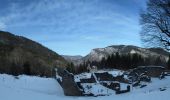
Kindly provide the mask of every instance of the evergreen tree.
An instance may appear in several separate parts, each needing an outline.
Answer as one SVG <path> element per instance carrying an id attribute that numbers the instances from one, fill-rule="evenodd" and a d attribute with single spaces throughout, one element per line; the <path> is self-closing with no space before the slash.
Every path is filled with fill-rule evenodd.
<path id="1" fill-rule="evenodd" d="M 29 62 L 25 62 L 23 66 L 24 70 L 24 74 L 29 75 L 31 75 L 31 67 Z"/>
<path id="2" fill-rule="evenodd" d="M 106 64 L 106 59 L 103 57 L 101 61 L 99 66 L 97 67 L 101 69 L 108 66 Z"/>
<path id="3" fill-rule="evenodd" d="M 154 65 L 161 66 L 162 66 L 162 61 L 160 57 L 157 57 L 154 63 Z"/>
<path id="4" fill-rule="evenodd" d="M 115 68 L 118 68 L 119 70 L 120 64 L 120 56 L 118 52 L 116 52 L 115 59 Z"/>
<path id="5" fill-rule="evenodd" d="M 66 68 L 66 70 L 70 72 L 71 73 L 75 73 L 75 67 L 73 63 L 72 62 L 68 64 Z"/>

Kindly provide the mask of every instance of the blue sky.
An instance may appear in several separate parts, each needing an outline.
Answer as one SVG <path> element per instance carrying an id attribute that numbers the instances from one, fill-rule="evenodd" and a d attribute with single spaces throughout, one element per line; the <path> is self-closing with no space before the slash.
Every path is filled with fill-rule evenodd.
<path id="1" fill-rule="evenodd" d="M 140 30 L 139 19 L 139 12 L 145 8 L 146 0 L 0 0 L 0 30 L 8 31 L 13 33 L 17 35 L 24 36 L 40 43 L 60 54 L 69 55 L 85 55 L 89 53 L 91 49 L 96 48 L 104 47 L 117 44 L 125 44 L 141 46 L 141 43 L 139 35 Z"/>

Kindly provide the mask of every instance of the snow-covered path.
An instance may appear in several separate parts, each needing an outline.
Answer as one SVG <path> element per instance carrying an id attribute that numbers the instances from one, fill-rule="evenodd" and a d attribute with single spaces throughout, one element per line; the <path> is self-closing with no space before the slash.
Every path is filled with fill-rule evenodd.
<path id="1" fill-rule="evenodd" d="M 42 78 L 34 76 L 27 76 L 23 75 L 16 77 L 9 75 L 4 74 L 0 74 L 0 100 L 76 100 L 74 99 L 81 100 L 126 100 L 168 100 L 170 97 L 170 77 L 166 77 L 166 79 L 161 80 L 157 79 L 153 79 L 152 82 L 153 83 L 148 84 L 148 86 L 141 89 L 142 88 L 134 88 L 132 92 L 127 93 L 119 95 L 116 95 L 114 94 L 110 96 L 90 97 L 74 97 L 64 96 L 63 91 L 59 84 L 57 83 L 55 79 L 49 78 Z M 159 88 L 166 88 L 168 89 L 164 91 L 160 91 Z"/>

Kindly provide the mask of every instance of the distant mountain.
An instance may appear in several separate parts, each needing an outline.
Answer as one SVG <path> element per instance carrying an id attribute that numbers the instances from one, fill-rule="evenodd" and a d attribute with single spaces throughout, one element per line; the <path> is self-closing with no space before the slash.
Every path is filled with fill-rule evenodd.
<path id="1" fill-rule="evenodd" d="M 65 55 L 61 55 L 69 62 L 73 62 L 73 64 L 77 65 L 81 63 L 83 56 L 79 55 L 73 56 Z"/>
<path id="2" fill-rule="evenodd" d="M 168 52 L 161 48 L 143 48 L 131 45 L 111 45 L 113 46 L 109 46 L 104 48 L 98 48 L 91 50 L 91 52 L 86 56 L 82 58 L 85 61 L 101 61 L 103 57 L 104 58 L 107 58 L 108 56 L 117 52 L 120 54 L 128 54 L 128 53 L 132 54 L 136 53 L 148 58 L 149 57 L 151 59 L 153 59 L 159 56 L 164 60 L 167 60 L 168 58 L 169 52 Z"/>
<path id="3" fill-rule="evenodd" d="M 36 42 L 21 36 L 17 36 L 7 32 L 0 31 L 0 73 L 6 73 L 15 75 L 22 74 L 38 75 L 45 76 L 51 76 L 52 74 L 52 69 L 55 67 L 62 67 L 66 66 L 67 62 L 64 58 L 51 50 L 47 48 Z"/>

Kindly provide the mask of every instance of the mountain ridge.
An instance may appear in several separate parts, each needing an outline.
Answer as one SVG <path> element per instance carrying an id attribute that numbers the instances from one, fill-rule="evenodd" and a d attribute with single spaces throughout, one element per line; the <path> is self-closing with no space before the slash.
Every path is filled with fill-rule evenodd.
<path id="1" fill-rule="evenodd" d="M 44 76 L 51 76 L 53 67 L 62 67 L 66 66 L 67 62 L 63 57 L 53 51 L 42 45 L 41 44 L 29 39 L 22 36 L 18 36 L 13 34 L 9 32 L 0 31 L 0 61 L 1 59 L 0 66 L 0 73 L 4 73 L 16 75 L 21 74 L 39 75 Z"/>
<path id="2" fill-rule="evenodd" d="M 63 57 L 69 62 L 75 64 L 73 65 L 77 65 L 80 64 L 81 60 L 83 57 L 84 56 L 78 55 L 74 55 L 76 56 L 70 55 L 62 55 L 62 57 Z"/>
<path id="3" fill-rule="evenodd" d="M 161 56 L 165 57 L 166 61 L 168 58 L 169 54 L 170 53 L 161 48 L 142 48 L 137 46 L 129 45 L 111 45 L 113 46 L 109 46 L 104 48 L 98 48 L 92 49 L 90 53 L 83 58 L 86 61 L 101 61 L 103 57 L 105 58 L 112 54 L 117 53 L 117 52 L 121 54 L 125 54 L 129 53 L 131 54 L 136 53 L 142 55 L 143 57 L 156 56 Z"/>
<path id="4" fill-rule="evenodd" d="M 117 52 L 121 54 L 125 54 L 129 53 L 132 54 L 136 53 L 142 55 L 144 57 L 152 57 L 150 58 L 154 57 L 155 58 L 159 56 L 163 59 L 167 61 L 168 60 L 169 52 L 161 48 L 145 48 L 132 45 L 110 45 L 112 46 L 108 46 L 103 48 L 96 48 L 92 49 L 90 53 L 80 59 L 76 60 L 73 60 L 73 62 L 70 58 L 69 61 L 72 61 L 75 65 L 80 64 L 81 64 L 88 61 L 93 62 L 91 61 L 96 61 L 98 62 L 102 60 L 102 58 L 106 58 L 111 55 L 117 53 Z M 69 57 L 68 54 L 67 57 Z M 68 60 L 67 58 L 66 60 Z"/>

